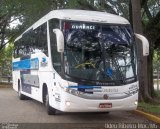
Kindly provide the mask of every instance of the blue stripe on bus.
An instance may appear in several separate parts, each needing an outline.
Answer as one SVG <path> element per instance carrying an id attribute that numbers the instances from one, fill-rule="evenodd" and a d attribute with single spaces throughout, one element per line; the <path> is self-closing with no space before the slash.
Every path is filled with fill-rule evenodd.
<path id="1" fill-rule="evenodd" d="M 65 88 L 79 88 L 86 89 L 99 88 L 100 90 L 101 86 L 89 86 L 81 85 L 83 86 L 80 85 L 78 86 L 69 86 Z"/>
<path id="2" fill-rule="evenodd" d="M 35 58 L 31 59 L 27 59 L 15 62 L 12 63 L 12 69 L 15 70 L 21 70 L 34 69 L 38 69 L 39 67 L 39 63 L 38 58 Z"/>

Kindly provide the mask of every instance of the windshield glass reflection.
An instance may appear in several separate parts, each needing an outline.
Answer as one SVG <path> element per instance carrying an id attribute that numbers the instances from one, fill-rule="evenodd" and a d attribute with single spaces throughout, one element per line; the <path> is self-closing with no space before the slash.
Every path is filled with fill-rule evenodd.
<path id="1" fill-rule="evenodd" d="M 107 82 L 108 81 L 123 83 L 123 84 L 133 80 L 136 78 L 135 51 L 133 39 L 131 35 L 131 31 L 129 26 L 121 25 L 122 26 L 114 25 L 104 25 L 88 23 L 74 22 L 64 22 L 63 29 L 65 37 L 65 51 L 64 55 L 65 73 L 70 76 L 79 78 L 83 79 Z"/>

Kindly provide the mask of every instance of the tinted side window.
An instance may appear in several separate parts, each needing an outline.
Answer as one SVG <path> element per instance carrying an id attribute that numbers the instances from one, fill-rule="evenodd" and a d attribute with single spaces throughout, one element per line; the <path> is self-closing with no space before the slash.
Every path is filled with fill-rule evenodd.
<path id="1" fill-rule="evenodd" d="M 33 48 L 33 53 L 37 52 L 38 51 L 42 51 L 44 53 L 48 56 L 48 50 L 47 35 L 47 23 L 44 24 L 34 30 L 33 29 L 34 37 L 34 38 L 32 42 L 33 42 L 33 47 L 32 50 Z"/>
<path id="2" fill-rule="evenodd" d="M 23 43 L 22 45 L 22 43 L 21 39 L 17 41 L 14 43 L 14 56 L 13 54 L 14 58 L 17 58 L 22 57 L 26 55 L 25 51 L 25 47 Z"/>
<path id="3" fill-rule="evenodd" d="M 13 56 L 14 58 L 18 58 L 19 56 L 19 41 L 16 41 L 14 44 L 14 49 Z"/>
<path id="4" fill-rule="evenodd" d="M 47 23 L 44 23 L 44 24 L 33 30 L 34 29 L 31 29 L 26 32 L 22 35 L 22 38 L 15 42 L 14 53 L 14 57 L 16 58 L 30 55 L 40 51 L 44 53 L 48 56 L 48 51 L 47 34 Z"/>

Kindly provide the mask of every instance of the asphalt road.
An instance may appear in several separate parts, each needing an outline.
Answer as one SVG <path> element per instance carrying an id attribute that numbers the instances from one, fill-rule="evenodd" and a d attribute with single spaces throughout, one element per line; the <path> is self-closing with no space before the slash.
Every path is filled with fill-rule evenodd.
<path id="1" fill-rule="evenodd" d="M 157 128 L 156 126 L 154 127 L 154 123 L 151 122 L 144 118 L 131 113 L 131 112 L 122 111 L 112 112 L 108 113 L 110 114 L 100 113 L 67 113 L 59 112 L 55 115 L 51 116 L 47 115 L 44 105 L 34 100 L 19 100 L 17 94 L 13 89 L 9 88 L 0 88 L 0 123 L 2 123 L 1 128 L 3 128 L 8 125 L 6 125 L 3 123 L 30 123 L 33 127 L 33 123 L 58 123 L 56 124 L 50 125 L 51 127 L 59 125 L 64 126 L 72 126 L 77 129 L 81 129 L 77 127 L 81 127 L 83 126 L 88 128 L 86 129 L 97 126 L 97 125 L 106 128 L 108 128 L 120 126 L 123 127 L 120 125 L 116 125 L 119 123 L 123 124 L 124 123 L 128 125 L 131 124 L 130 126 L 134 126 L 134 124 L 136 124 L 135 126 L 139 127 L 139 124 L 147 124 L 147 128 L 151 123 L 152 128 Z M 39 124 L 40 127 L 47 126 L 45 125 Z M 12 126 L 13 125 L 9 125 L 10 126 Z M 59 124 L 62 123 L 64 124 Z"/>

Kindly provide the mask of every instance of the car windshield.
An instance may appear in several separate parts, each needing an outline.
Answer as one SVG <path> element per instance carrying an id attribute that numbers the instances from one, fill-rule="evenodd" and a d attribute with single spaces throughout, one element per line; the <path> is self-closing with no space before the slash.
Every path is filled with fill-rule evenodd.
<path id="1" fill-rule="evenodd" d="M 87 80 L 106 82 L 115 82 L 123 84 L 132 81 L 136 79 L 136 70 L 135 47 L 135 43 L 133 40 L 132 33 L 131 29 L 129 25 L 112 25 L 100 24 L 80 22 L 71 22 L 67 21 L 63 23 L 63 29 L 65 40 L 64 64 L 64 71 L 68 76 Z"/>

